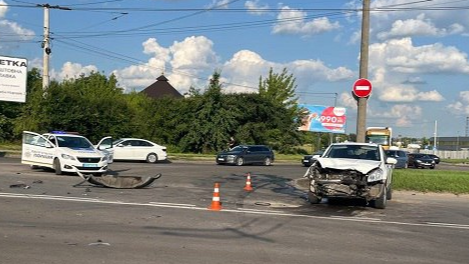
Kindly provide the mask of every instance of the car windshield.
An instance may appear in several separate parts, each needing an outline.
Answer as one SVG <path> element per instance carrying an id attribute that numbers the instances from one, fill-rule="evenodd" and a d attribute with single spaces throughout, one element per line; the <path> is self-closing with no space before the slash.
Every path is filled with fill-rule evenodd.
<path id="1" fill-rule="evenodd" d="M 89 141 L 82 137 L 77 137 L 61 136 L 57 136 L 57 142 L 59 147 L 79 148 L 92 148 L 93 146 L 91 145 Z"/>
<path id="2" fill-rule="evenodd" d="M 377 146 L 363 145 L 332 145 L 328 150 L 322 157 L 329 158 L 340 158 L 355 159 L 376 160 L 380 160 L 379 150 Z"/>

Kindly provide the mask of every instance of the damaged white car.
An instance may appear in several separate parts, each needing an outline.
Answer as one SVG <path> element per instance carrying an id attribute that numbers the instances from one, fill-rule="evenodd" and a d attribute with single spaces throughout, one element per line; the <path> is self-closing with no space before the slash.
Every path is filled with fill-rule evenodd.
<path id="1" fill-rule="evenodd" d="M 375 208 L 384 209 L 388 200 L 392 199 L 392 176 L 393 168 L 397 161 L 396 159 L 387 157 L 381 145 L 365 143 L 352 143 L 337 143 L 331 144 L 321 157 L 317 157 L 315 162 L 309 168 L 304 176 L 310 179 L 309 191 L 309 200 L 312 204 L 319 203 L 323 197 L 330 198 L 363 198 Z"/>

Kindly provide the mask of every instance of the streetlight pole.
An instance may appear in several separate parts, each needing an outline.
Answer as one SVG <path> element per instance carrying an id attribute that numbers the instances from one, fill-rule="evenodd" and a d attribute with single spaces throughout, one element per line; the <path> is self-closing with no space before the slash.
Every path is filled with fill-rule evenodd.
<path id="1" fill-rule="evenodd" d="M 43 90 L 46 90 L 49 85 L 50 80 L 49 75 L 49 56 L 51 52 L 50 43 L 50 23 L 49 12 L 51 8 L 55 9 L 68 10 L 73 10 L 67 7 L 56 6 L 52 6 L 48 4 L 38 4 L 37 7 L 43 7 L 44 9 L 44 32 L 43 41 L 41 45 L 41 46 L 43 50 L 43 65 L 42 86 Z"/>
<path id="2" fill-rule="evenodd" d="M 49 55 L 51 52 L 50 46 L 50 42 L 49 33 L 50 35 L 49 26 L 50 22 L 49 21 L 49 7 L 51 7 L 47 4 L 43 5 L 44 11 L 44 38 L 42 43 L 43 53 L 43 73 L 42 86 L 43 90 L 46 90 L 49 85 Z"/>
<path id="3" fill-rule="evenodd" d="M 363 0 L 362 18 L 361 37 L 360 62 L 359 79 L 368 79 L 368 64 L 369 42 L 370 14 L 370 0 Z M 367 102 L 368 98 L 364 97 L 357 97 L 357 142 L 365 142 L 366 124 L 366 120 Z"/>

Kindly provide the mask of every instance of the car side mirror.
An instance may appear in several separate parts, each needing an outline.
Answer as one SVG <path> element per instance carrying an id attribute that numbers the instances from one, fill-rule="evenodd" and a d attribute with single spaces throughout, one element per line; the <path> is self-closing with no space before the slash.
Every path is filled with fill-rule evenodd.
<path id="1" fill-rule="evenodd" d="M 119 147 L 123 147 L 125 146 L 121 143 L 120 143 L 115 146 Z"/>
<path id="2" fill-rule="evenodd" d="M 394 158 L 389 157 L 386 159 L 386 163 L 388 164 L 392 164 L 393 165 L 397 164 L 397 160 Z"/>
<path id="3" fill-rule="evenodd" d="M 313 159 L 316 159 L 321 157 L 321 155 L 313 155 Z"/>
<path id="4" fill-rule="evenodd" d="M 45 147 L 48 148 L 54 148 L 54 145 L 48 142 L 45 142 Z"/>

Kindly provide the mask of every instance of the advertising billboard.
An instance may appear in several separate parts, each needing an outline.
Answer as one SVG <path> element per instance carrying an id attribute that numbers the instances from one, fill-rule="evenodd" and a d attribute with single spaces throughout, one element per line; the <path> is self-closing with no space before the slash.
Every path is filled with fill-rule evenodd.
<path id="1" fill-rule="evenodd" d="M 303 120 L 303 125 L 298 129 L 301 131 L 324 132 L 329 133 L 345 133 L 346 117 L 346 108 L 342 107 L 336 107 L 313 105 L 298 105 L 305 111 L 306 115 Z"/>
<path id="2" fill-rule="evenodd" d="M 0 101 L 25 102 L 26 100 L 27 67 L 27 60 L 22 58 L 16 58 L 12 57 L 0 56 Z"/>

